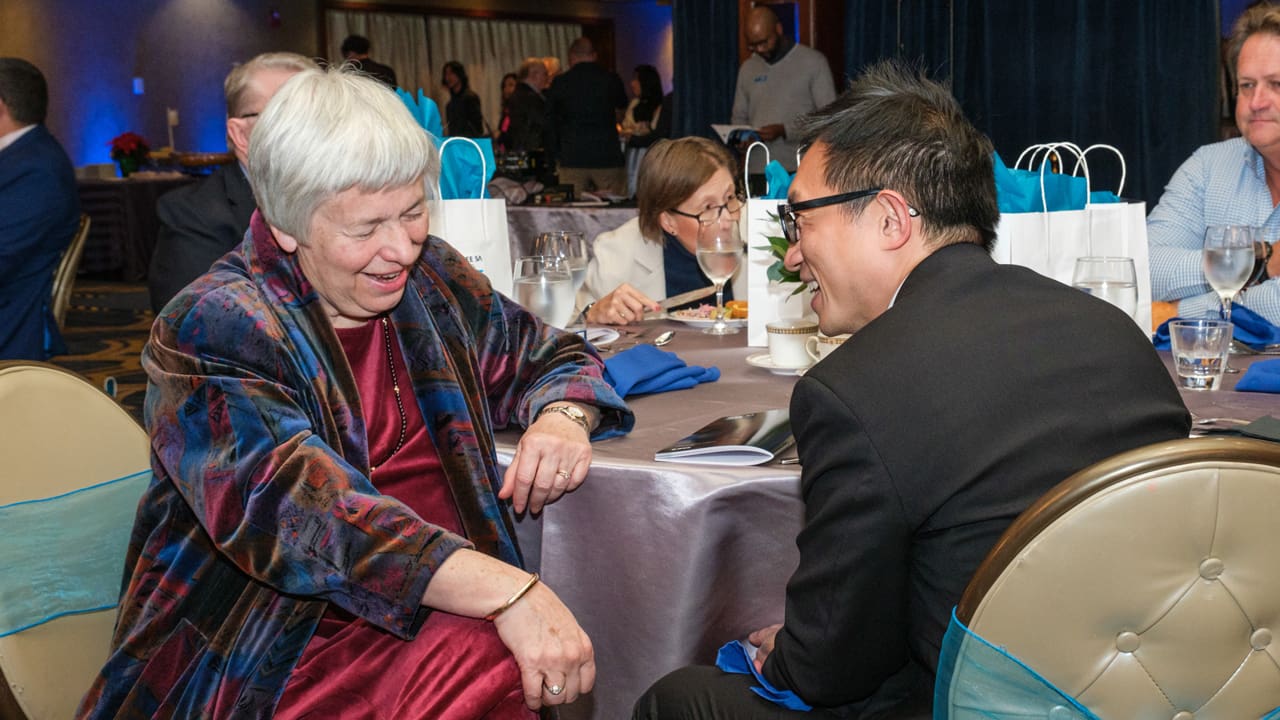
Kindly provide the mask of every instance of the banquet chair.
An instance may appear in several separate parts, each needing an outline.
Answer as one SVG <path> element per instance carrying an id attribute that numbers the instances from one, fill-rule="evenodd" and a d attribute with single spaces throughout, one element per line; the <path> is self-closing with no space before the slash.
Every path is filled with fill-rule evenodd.
<path id="1" fill-rule="evenodd" d="M 1280 444 L 1234 437 L 1175 440 L 1132 450 L 1086 468 L 1058 485 L 1015 520 L 986 557 L 962 596 L 943 644 L 935 690 L 935 718 L 1189 720 L 1280 718 L 1280 548 L 1275 527 L 1280 513 Z"/>
<path id="2" fill-rule="evenodd" d="M 59 329 L 64 327 L 64 322 L 76 276 L 80 265 L 90 228 L 91 220 L 87 214 L 81 214 L 77 230 L 69 246 L 64 250 L 56 270 L 52 287 L 51 309 Z"/>
<path id="3" fill-rule="evenodd" d="M 85 379 L 53 365 L 31 361 L 0 362 L 0 522 L 0 658 L 0 718 L 68 719 L 108 656 L 128 540 L 138 499 L 150 478 L 148 437 L 139 424 L 121 407 Z"/>

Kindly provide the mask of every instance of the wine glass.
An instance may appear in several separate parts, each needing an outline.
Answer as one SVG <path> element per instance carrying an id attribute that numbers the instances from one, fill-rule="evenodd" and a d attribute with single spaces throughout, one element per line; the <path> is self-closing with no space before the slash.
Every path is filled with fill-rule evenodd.
<path id="1" fill-rule="evenodd" d="M 1135 267 L 1132 258 L 1124 257 L 1081 257 L 1076 260 L 1072 283 L 1074 287 L 1106 301 L 1122 310 L 1133 319 L 1136 315 L 1138 296 Z"/>
<path id="2" fill-rule="evenodd" d="M 570 273 L 563 259 L 557 256 L 525 256 L 517 260 L 514 273 L 514 299 L 547 324 L 561 327 L 569 322 L 573 307 L 574 294 Z"/>
<path id="3" fill-rule="evenodd" d="M 1214 225 L 1207 228 L 1204 241 L 1203 266 L 1206 279 L 1220 297 L 1222 319 L 1230 322 L 1232 298 L 1244 287 L 1254 269 L 1256 228 L 1246 226 Z"/>
<path id="4" fill-rule="evenodd" d="M 740 263 L 743 249 L 739 236 L 737 219 L 722 213 L 716 221 L 700 225 L 696 248 L 697 263 L 704 273 L 716 286 L 716 301 L 715 322 L 702 331 L 708 334 L 721 335 L 739 333 L 739 327 L 729 325 L 725 322 L 723 301 L 724 285 L 736 271 Z"/>
<path id="5" fill-rule="evenodd" d="M 589 259 L 588 248 L 584 233 L 579 231 L 552 231 L 542 233 L 536 238 L 533 246 L 535 255 L 560 257 L 569 269 L 575 300 L 585 280 Z M 582 323 L 581 333 L 585 338 L 587 334 L 587 324 L 585 313 L 581 313 Z"/>

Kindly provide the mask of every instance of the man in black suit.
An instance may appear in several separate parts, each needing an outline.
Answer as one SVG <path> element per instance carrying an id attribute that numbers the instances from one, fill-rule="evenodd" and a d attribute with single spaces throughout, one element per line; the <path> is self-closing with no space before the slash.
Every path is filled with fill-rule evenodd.
<path id="1" fill-rule="evenodd" d="M 571 44 L 569 51 L 570 69 L 555 77 L 548 92 L 548 107 L 554 147 L 552 153 L 558 168 L 560 182 L 574 185 L 577 191 L 602 191 L 621 196 L 626 192 L 626 172 L 617 126 L 627 105 L 627 97 L 621 80 L 617 74 L 600 66 L 593 45 L 587 37 L 580 37 Z"/>
<path id="2" fill-rule="evenodd" d="M 749 692 L 754 678 L 701 667 L 680 669 L 658 682 L 636 705 L 637 718 L 929 718 L 940 644 L 952 610 L 981 560 L 1014 518 L 1053 486 L 1088 465 L 1134 447 L 1188 436 L 1190 418 L 1168 373 L 1147 338 L 1127 315 L 1107 303 L 1020 267 L 997 264 L 988 256 L 998 218 L 989 141 L 972 127 L 946 89 L 899 65 L 888 63 L 870 68 L 845 94 L 807 119 L 808 148 L 780 215 L 791 246 L 786 259 L 814 289 L 812 304 L 823 333 L 855 333 L 796 383 L 790 411 L 803 471 L 804 525 L 797 539 L 801 562 L 787 585 L 783 623 L 751 633 L 757 667 L 776 688 L 792 691 L 816 710 L 808 714 L 784 709 Z"/>
<path id="3" fill-rule="evenodd" d="M 517 84 L 508 102 L 510 121 L 508 129 L 500 141 L 506 151 L 532 153 L 545 150 L 548 122 L 547 101 L 543 94 L 548 82 L 547 68 L 540 58 L 527 58 L 517 71 Z"/>
<path id="4" fill-rule="evenodd" d="M 278 89 L 297 72 L 318 67 L 314 62 L 298 54 L 281 52 L 261 54 L 231 70 L 224 83 L 224 93 L 227 105 L 227 138 L 237 160 L 236 164 L 221 166 L 201 182 L 167 193 L 157 201 L 160 230 L 148 271 L 148 287 L 152 308 L 157 313 L 185 286 L 208 270 L 212 263 L 241 242 L 257 204 L 244 169 L 247 158 L 250 134 L 258 116 Z"/>
<path id="5" fill-rule="evenodd" d="M 368 39 L 359 35 L 350 35 L 344 41 L 341 47 L 341 52 L 346 60 L 358 66 L 360 70 L 379 80 L 393 89 L 398 86 L 395 72 L 391 67 L 373 60 L 369 57 L 371 45 Z"/>
<path id="6" fill-rule="evenodd" d="M 18 58 L 0 58 L 0 359 L 43 360 L 66 351 L 51 311 L 52 281 L 63 251 L 68 247 L 77 229 L 80 210 L 73 168 L 63 148 L 44 126 L 48 102 L 47 84 L 41 72 L 29 62 Z"/>

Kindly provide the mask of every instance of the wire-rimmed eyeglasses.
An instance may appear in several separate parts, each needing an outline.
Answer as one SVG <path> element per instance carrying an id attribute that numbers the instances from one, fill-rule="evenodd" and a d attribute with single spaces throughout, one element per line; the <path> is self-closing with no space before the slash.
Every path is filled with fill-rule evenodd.
<path id="1" fill-rule="evenodd" d="M 745 202 L 745 198 L 740 195 L 735 195 L 722 204 L 708 208 L 696 214 L 688 213 L 672 207 L 669 212 L 681 216 L 697 220 L 702 225 L 709 225 L 719 220 L 724 212 L 734 215 L 740 212 Z"/>
<path id="2" fill-rule="evenodd" d="M 843 193 L 817 198 L 796 203 L 779 203 L 778 208 L 778 214 L 784 237 L 789 244 L 793 245 L 798 242 L 799 236 L 796 213 L 804 211 L 848 202 L 879 193 L 884 190 L 881 186 L 867 189 Z M 908 212 L 911 217 L 918 217 L 919 213 L 914 207 L 908 206 Z"/>

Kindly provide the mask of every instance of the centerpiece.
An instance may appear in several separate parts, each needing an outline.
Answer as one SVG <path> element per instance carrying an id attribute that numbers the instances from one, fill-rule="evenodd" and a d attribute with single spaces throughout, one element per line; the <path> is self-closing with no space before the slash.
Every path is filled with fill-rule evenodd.
<path id="1" fill-rule="evenodd" d="M 110 157 L 119 165 L 121 177 L 128 177 L 131 173 L 136 172 L 147 159 L 150 151 L 149 145 L 145 138 L 133 132 L 125 132 L 111 140 L 107 145 L 111 148 Z"/>

